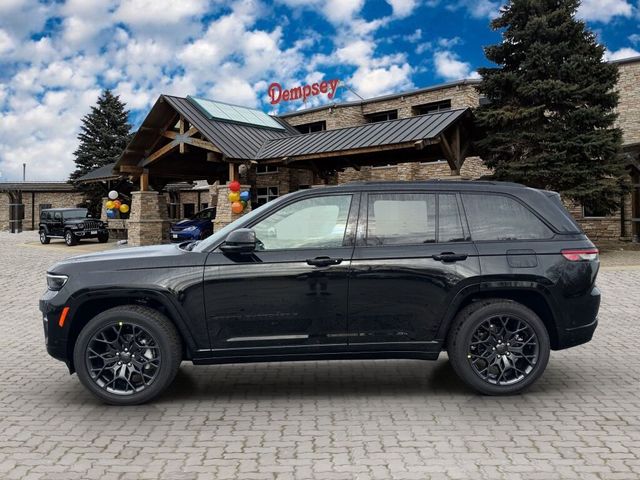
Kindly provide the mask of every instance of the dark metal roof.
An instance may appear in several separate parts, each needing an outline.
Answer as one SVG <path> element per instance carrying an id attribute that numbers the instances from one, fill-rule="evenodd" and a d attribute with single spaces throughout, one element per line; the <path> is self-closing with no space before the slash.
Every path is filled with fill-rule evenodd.
<path id="1" fill-rule="evenodd" d="M 470 108 L 445 111 L 412 117 L 332 130 L 328 130 L 266 141 L 258 153 L 256 159 L 273 159 L 326 153 L 347 150 L 354 150 L 389 145 L 404 144 L 417 141 L 435 139 L 457 120 L 464 115 L 470 113 Z"/>
<path id="2" fill-rule="evenodd" d="M 221 150 L 224 155 L 229 158 L 246 160 L 255 159 L 258 151 L 265 141 L 295 135 L 297 131 L 284 122 L 276 118 L 277 122 L 284 126 L 286 130 L 279 130 L 207 118 L 202 111 L 185 98 L 163 95 L 162 97 L 177 111 L 185 117 L 208 140 Z"/>
<path id="3" fill-rule="evenodd" d="M 34 181 L 30 181 L 26 182 L 0 182 L 0 191 L 17 191 L 19 190 L 25 192 L 67 192 L 74 191 L 75 187 L 70 183 L 58 181 L 53 181 L 49 182 L 45 181 L 38 182 Z"/>
<path id="4" fill-rule="evenodd" d="M 113 171 L 115 167 L 115 163 L 111 163 L 104 166 L 97 168 L 78 178 L 76 181 L 80 183 L 89 183 L 99 181 L 116 179 L 120 177 L 118 174 L 114 174 Z"/>

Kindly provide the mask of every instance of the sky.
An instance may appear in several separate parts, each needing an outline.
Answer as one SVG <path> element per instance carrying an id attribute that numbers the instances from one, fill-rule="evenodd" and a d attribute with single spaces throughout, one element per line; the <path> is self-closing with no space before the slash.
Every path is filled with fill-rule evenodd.
<path id="1" fill-rule="evenodd" d="M 482 47 L 499 41 L 500 35 L 489 28 L 489 21 L 499 14 L 501 0 L 27 0 L 0 0 L 0 182 L 22 179 L 22 164 L 27 163 L 27 180 L 66 180 L 74 167 L 73 158 L 82 117 L 90 111 L 102 89 L 111 88 L 128 105 L 132 125 L 137 127 L 160 94 L 194 95 L 257 108 L 272 113 L 354 99 L 356 95 L 366 98 L 477 76 L 476 68 L 488 65 Z M 640 55 L 640 0 L 584 0 L 578 13 L 606 47 L 608 60 Z M 339 88 L 334 100 L 321 95 L 306 101 L 271 106 L 266 91 L 275 80 L 287 88 L 336 78 L 347 88 Z"/>

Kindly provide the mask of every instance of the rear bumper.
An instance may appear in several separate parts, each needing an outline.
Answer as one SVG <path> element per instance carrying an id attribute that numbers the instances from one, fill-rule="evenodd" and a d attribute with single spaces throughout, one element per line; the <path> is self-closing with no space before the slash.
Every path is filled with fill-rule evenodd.
<path id="1" fill-rule="evenodd" d="M 601 294 L 598 288 L 594 286 L 589 294 L 567 301 L 567 311 L 571 312 L 568 316 L 568 320 L 559 332 L 558 344 L 555 350 L 564 349 L 583 344 L 591 340 L 598 324 L 598 315 L 601 298 Z"/>

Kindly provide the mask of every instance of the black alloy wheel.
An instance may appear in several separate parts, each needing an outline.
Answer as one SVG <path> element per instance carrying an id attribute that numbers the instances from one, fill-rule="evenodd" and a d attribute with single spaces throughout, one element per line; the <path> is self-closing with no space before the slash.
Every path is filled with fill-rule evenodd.
<path id="1" fill-rule="evenodd" d="M 534 312 L 525 306 L 514 301 L 501 299 L 492 299 L 474 302 L 459 313 L 454 321 L 449 334 L 447 351 L 453 368 L 463 381 L 481 393 L 491 395 L 505 395 L 519 393 L 537 380 L 546 367 L 550 353 L 550 339 L 544 323 Z"/>
<path id="2" fill-rule="evenodd" d="M 115 405 L 132 405 L 146 402 L 154 398 L 167 388 L 175 377 L 182 359 L 182 344 L 176 329 L 169 319 L 157 311 L 144 306 L 128 305 L 113 308 L 102 313 L 94 318 L 81 330 L 74 348 L 74 366 L 83 385 L 97 397 L 107 403 Z"/>
<path id="3" fill-rule="evenodd" d="M 104 233 L 98 233 L 98 236 L 97 236 L 99 243 L 105 243 L 109 240 L 109 236 L 108 232 Z"/>
<path id="4" fill-rule="evenodd" d="M 41 229 L 39 233 L 39 237 L 41 244 L 45 245 L 50 243 L 50 239 L 46 234 L 45 230 L 43 229 Z"/>
<path id="5" fill-rule="evenodd" d="M 482 322 L 476 329 L 472 336 L 467 355 L 469 363 L 476 374 L 486 382 L 496 385 L 508 385 L 516 383 L 522 380 L 533 371 L 538 361 L 540 351 L 538 338 L 535 332 L 527 322 L 519 318 L 508 315 L 497 315 Z"/>
<path id="6" fill-rule="evenodd" d="M 68 246 L 73 246 L 77 244 L 78 240 L 76 236 L 70 230 L 66 230 L 64 238 L 67 245 Z"/>
<path id="7" fill-rule="evenodd" d="M 117 395 L 131 395 L 144 389 L 154 382 L 161 367 L 162 357 L 158 343 L 148 331 L 135 323 L 118 321 L 106 325 L 92 336 L 87 347 L 85 357 L 86 366 L 93 381 L 101 388 L 110 393 Z"/>

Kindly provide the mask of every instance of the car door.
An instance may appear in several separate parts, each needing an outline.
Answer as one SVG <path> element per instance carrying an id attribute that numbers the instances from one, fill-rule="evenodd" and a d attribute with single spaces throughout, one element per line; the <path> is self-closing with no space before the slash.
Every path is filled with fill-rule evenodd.
<path id="1" fill-rule="evenodd" d="M 348 275 L 354 243 L 358 204 L 358 196 L 350 193 L 309 195 L 286 202 L 247 225 L 256 232 L 258 249 L 250 254 L 225 254 L 218 249 L 212 252 L 207 258 L 204 277 L 205 306 L 212 349 L 223 355 L 239 354 L 308 352 L 328 348 L 345 349 L 347 341 L 347 307 Z"/>
<path id="2" fill-rule="evenodd" d="M 439 349 L 440 343 L 437 338 L 438 328 L 447 309 L 458 291 L 475 281 L 480 272 L 478 255 L 462 217 L 459 195 L 454 192 L 406 191 L 369 192 L 362 200 L 361 216 L 358 226 L 357 241 L 352 260 L 352 270 L 349 289 L 349 316 L 350 350 L 424 350 Z"/>
<path id="3" fill-rule="evenodd" d="M 63 231 L 63 216 L 61 211 L 54 211 L 53 214 L 53 220 L 51 224 L 51 234 L 55 236 L 63 236 L 64 232 Z"/>

